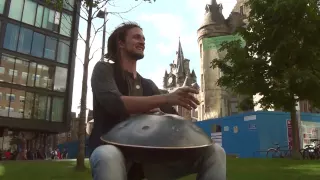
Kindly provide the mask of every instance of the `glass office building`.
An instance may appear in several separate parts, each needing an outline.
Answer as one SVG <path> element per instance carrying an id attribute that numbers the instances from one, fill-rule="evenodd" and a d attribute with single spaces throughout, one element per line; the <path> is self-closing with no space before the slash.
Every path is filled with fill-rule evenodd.
<path id="1" fill-rule="evenodd" d="M 46 3 L 46 0 L 0 0 L 0 104 L 0 128 L 17 129 L 27 131 L 52 132 L 64 132 L 69 130 L 70 126 L 72 95 L 75 57 L 79 19 L 77 15 L 80 9 L 80 5 L 75 4 L 76 0 L 64 0 L 63 8 L 58 10 Z"/>

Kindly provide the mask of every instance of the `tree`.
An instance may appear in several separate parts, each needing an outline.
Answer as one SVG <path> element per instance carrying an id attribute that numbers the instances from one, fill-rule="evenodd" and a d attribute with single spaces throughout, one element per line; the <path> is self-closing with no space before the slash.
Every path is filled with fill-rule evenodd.
<path id="1" fill-rule="evenodd" d="M 263 97 L 257 102 L 264 108 L 279 108 L 290 113 L 292 126 L 293 136 L 292 148 L 295 159 L 300 157 L 299 149 L 300 149 L 298 125 L 295 106 L 298 101 L 307 100 L 312 103 L 315 107 L 320 107 L 320 97 L 317 92 L 320 92 L 320 40 L 319 36 L 320 30 L 319 1 L 313 0 L 288 0 L 284 1 L 276 0 L 248 0 L 247 5 L 251 10 L 248 16 L 248 23 L 247 27 L 239 28 L 237 32 L 246 42 L 245 47 L 241 47 L 240 40 L 224 43 L 218 51 L 227 51 L 226 55 L 220 59 L 214 59 L 211 64 L 211 68 L 220 68 L 223 74 L 217 83 L 240 94 L 252 96 L 258 94 Z"/>
<path id="2" fill-rule="evenodd" d="M 46 0 L 48 4 L 52 4 L 56 9 L 61 9 L 65 6 L 69 6 L 73 8 L 74 7 L 81 6 L 81 10 L 78 14 L 81 20 L 86 22 L 87 28 L 85 37 L 78 32 L 79 39 L 83 40 L 85 43 L 85 51 L 83 63 L 83 69 L 82 86 L 80 104 L 79 129 L 78 127 L 79 150 L 77 158 L 76 170 L 85 170 L 84 158 L 85 159 L 85 132 L 86 127 L 87 93 L 88 69 L 90 61 L 93 59 L 95 53 L 98 49 L 91 53 L 92 44 L 94 43 L 95 38 L 98 33 L 102 31 L 104 25 L 106 24 L 107 20 L 99 27 L 97 28 L 94 26 L 93 21 L 96 18 L 99 11 L 103 9 L 114 0 L 75 0 L 76 4 L 75 6 L 70 5 L 68 0 L 54 0 L 53 4 L 51 0 Z M 119 15 L 119 13 L 125 13 L 130 11 L 137 6 L 135 6 L 128 10 L 123 12 L 104 12 L 107 14 L 115 14 Z M 155 2 L 155 0 L 141 0 L 147 2 Z M 92 28 L 93 30 L 93 36 L 92 33 Z"/>

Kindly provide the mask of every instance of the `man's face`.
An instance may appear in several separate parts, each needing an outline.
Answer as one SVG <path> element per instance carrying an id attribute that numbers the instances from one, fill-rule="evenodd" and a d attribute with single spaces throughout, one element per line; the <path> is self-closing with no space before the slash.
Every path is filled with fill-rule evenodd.
<path id="1" fill-rule="evenodd" d="M 131 29 L 127 31 L 127 34 L 125 38 L 125 42 L 120 42 L 120 48 L 124 50 L 125 54 L 126 52 L 128 56 L 131 57 L 136 60 L 142 59 L 144 56 L 145 42 L 145 38 L 141 29 L 137 27 L 133 28 L 131 28 Z"/>

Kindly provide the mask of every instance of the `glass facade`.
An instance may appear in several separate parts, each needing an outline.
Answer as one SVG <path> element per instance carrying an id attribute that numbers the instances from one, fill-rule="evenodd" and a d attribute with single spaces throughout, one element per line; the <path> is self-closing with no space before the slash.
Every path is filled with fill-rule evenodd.
<path id="1" fill-rule="evenodd" d="M 18 120 L 29 121 L 34 124 L 33 130 L 37 130 L 37 124 L 42 124 L 41 129 L 53 132 L 65 131 L 67 125 L 61 126 L 57 129 L 50 129 L 51 124 L 66 124 L 70 111 L 71 96 L 72 86 L 68 83 L 73 81 L 73 66 L 75 57 L 71 52 L 75 52 L 76 39 L 71 36 L 76 36 L 72 33 L 71 29 L 78 26 L 77 19 L 74 7 L 75 0 L 64 0 L 63 9 L 59 10 L 51 8 L 45 4 L 46 0 L 0 0 L 0 87 L 0 128 L 11 121 Z M 10 127 L 24 128 L 16 124 Z M 43 125 L 44 121 L 47 125 Z"/>

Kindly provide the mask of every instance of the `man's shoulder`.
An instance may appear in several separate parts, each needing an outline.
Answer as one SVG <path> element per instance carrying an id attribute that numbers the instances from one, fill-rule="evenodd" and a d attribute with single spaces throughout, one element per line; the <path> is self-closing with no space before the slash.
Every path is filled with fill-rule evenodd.
<path id="1" fill-rule="evenodd" d="M 147 78 L 143 78 L 143 77 L 141 78 L 151 86 L 153 86 L 157 87 L 157 86 L 154 82 L 153 80 Z"/>
<path id="2" fill-rule="evenodd" d="M 98 73 L 100 74 L 101 72 L 108 73 L 108 74 L 113 72 L 114 66 L 115 65 L 111 63 L 106 61 L 98 61 L 95 65 L 93 69 L 93 74 Z"/>
<path id="3" fill-rule="evenodd" d="M 101 60 L 99 61 L 95 64 L 96 68 L 98 66 L 107 67 L 111 67 L 111 69 L 114 65 L 114 63 L 110 63 L 112 62 L 106 60 L 102 61 Z"/>

